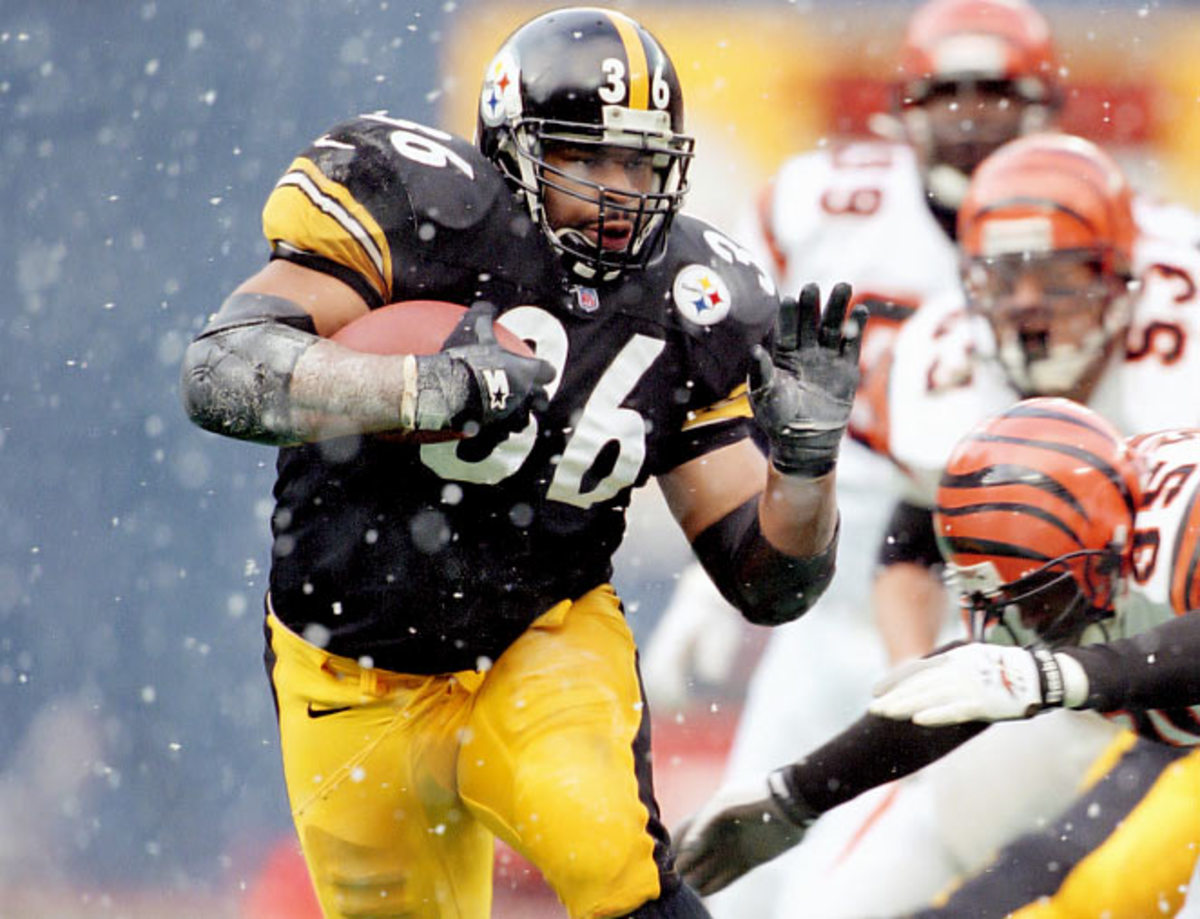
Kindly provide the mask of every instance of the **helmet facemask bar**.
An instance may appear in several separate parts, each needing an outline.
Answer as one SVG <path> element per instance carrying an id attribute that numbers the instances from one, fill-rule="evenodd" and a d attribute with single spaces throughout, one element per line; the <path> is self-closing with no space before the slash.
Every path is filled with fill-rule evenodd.
<path id="1" fill-rule="evenodd" d="M 1077 249 L 968 258 L 963 261 L 962 275 L 970 313 L 983 319 L 991 329 L 996 359 L 1013 388 L 1023 396 L 1047 395 L 1086 398 L 1091 385 L 1129 324 L 1135 286 L 1127 275 L 1113 268 L 1111 253 L 1101 249 Z M 1016 291 L 1025 276 L 1038 292 L 1036 299 L 1017 300 Z M 1090 273 L 1091 280 L 1079 280 Z"/>
<path id="2" fill-rule="evenodd" d="M 519 176 L 513 177 L 522 190 L 531 214 L 576 273 L 587 278 L 611 279 L 624 270 L 644 268 L 662 253 L 667 233 L 687 190 L 687 174 L 695 144 L 692 137 L 671 132 L 667 114 L 608 105 L 604 111 L 605 126 L 530 118 L 515 119 L 509 133 Z M 608 187 L 551 165 L 545 155 L 555 147 L 595 150 L 600 157 L 607 149 L 650 155 L 654 186 L 648 190 Z M 546 189 L 596 206 L 595 242 L 577 228 L 551 226 L 546 207 Z M 605 248 L 605 226 L 615 221 L 628 222 L 632 228 L 627 245 L 619 249 Z"/>
<path id="3" fill-rule="evenodd" d="M 969 566 L 947 565 L 943 575 L 948 587 L 960 596 L 967 615 L 971 640 L 982 641 L 991 627 L 1003 628 L 1015 644 L 1027 643 L 1023 640 L 1031 631 L 1038 641 L 1049 646 L 1077 645 L 1087 627 L 1114 618 L 1113 606 L 1121 570 L 1122 554 L 1115 546 L 1104 550 L 1086 549 L 1062 555 L 1008 583 L 1000 583 L 993 563 Z M 1039 614 L 1033 611 L 1041 604 L 1049 611 Z M 1088 587 L 1081 586 L 1080 577 Z"/>
<path id="4" fill-rule="evenodd" d="M 971 176 L 980 163 L 999 147 L 1020 136 L 1042 130 L 1053 120 L 1056 104 L 1051 91 L 1038 78 L 995 79 L 964 74 L 914 80 L 899 87 L 894 107 L 908 141 L 916 149 L 927 193 L 936 203 L 955 210 L 963 199 Z M 955 111 L 956 117 L 948 119 L 945 110 Z"/>

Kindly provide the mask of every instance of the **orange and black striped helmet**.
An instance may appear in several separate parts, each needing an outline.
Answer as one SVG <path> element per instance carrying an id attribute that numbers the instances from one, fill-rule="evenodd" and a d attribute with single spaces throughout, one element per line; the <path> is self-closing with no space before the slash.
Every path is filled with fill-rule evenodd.
<path id="1" fill-rule="evenodd" d="M 1051 103 L 1058 94 L 1058 67 L 1050 26 L 1038 10 L 1024 0 L 929 0 L 914 12 L 909 20 L 900 51 L 899 68 L 902 87 L 908 102 L 919 102 L 936 84 L 968 80 L 1009 82 L 1026 101 Z"/>
<path id="2" fill-rule="evenodd" d="M 1007 607 L 1016 606 L 1027 625 L 1048 642 L 1074 639 L 1089 622 L 1111 617 L 1122 576 L 1129 570 L 1129 545 L 1139 488 L 1135 456 L 1117 430 L 1093 410 L 1062 398 L 1028 398 L 980 425 L 956 446 L 941 477 L 934 515 L 935 532 L 947 564 L 948 579 L 957 586 L 977 637 L 987 625 L 1002 618 Z"/>

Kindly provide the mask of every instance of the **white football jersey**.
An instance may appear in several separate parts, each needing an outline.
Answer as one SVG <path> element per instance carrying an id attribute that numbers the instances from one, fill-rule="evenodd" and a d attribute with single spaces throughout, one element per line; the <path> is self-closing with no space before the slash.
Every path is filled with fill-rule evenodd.
<path id="1" fill-rule="evenodd" d="M 889 455 L 909 478 L 911 501 L 931 506 L 941 469 L 954 446 L 977 422 L 1002 410 L 1019 398 L 990 354 L 994 343 L 985 320 L 967 315 L 961 288 L 926 305 L 897 335 L 889 369 L 866 387 L 866 397 L 857 400 L 851 424 L 855 434 Z M 1126 434 L 1200 425 L 1200 402 L 1181 395 L 1200 391 L 1200 251 L 1181 230 L 1188 212 L 1143 201 L 1137 208 L 1139 235 L 1134 248 L 1134 270 L 1142 285 L 1123 347 L 1117 347 L 1088 404 Z"/>
<path id="2" fill-rule="evenodd" d="M 779 170 L 752 215 L 745 215 L 738 238 L 761 263 L 772 268 L 781 292 L 794 297 L 806 283 L 818 283 L 824 298 L 838 281 L 853 287 L 853 302 L 867 302 L 871 312 L 860 353 L 864 369 L 873 365 L 890 349 L 900 326 L 920 307 L 959 289 L 957 248 L 937 222 L 927 204 L 915 156 L 909 146 L 876 140 L 839 144 L 791 158 Z M 870 607 L 866 604 L 877 545 L 901 482 L 890 462 L 848 439 L 843 445 L 838 467 L 838 492 L 843 524 L 839 571 L 829 592 L 844 598 L 867 620 Z"/>
<path id="3" fill-rule="evenodd" d="M 763 264 L 771 267 L 783 293 L 795 296 L 805 283 L 817 282 L 825 295 L 839 280 L 852 284 L 855 302 L 866 300 L 891 305 L 873 313 L 873 326 L 864 343 L 864 364 L 871 364 L 873 342 L 887 326 L 892 328 L 915 308 L 958 285 L 957 254 L 953 242 L 940 227 L 928 207 L 913 151 L 905 145 L 883 142 L 855 142 L 799 155 L 786 162 L 765 191 L 756 214 L 744 220 L 737 236 Z"/>

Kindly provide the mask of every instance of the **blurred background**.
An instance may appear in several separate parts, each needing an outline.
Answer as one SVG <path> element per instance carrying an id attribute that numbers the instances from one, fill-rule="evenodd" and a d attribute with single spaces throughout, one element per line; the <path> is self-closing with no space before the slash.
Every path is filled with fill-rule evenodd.
<path id="1" fill-rule="evenodd" d="M 320 2 L 5 0 L 0 7 L 0 613 L 0 917 L 71 919 L 76 916 L 290 919 L 315 915 L 291 840 L 271 700 L 261 664 L 261 603 L 267 560 L 273 450 L 219 439 L 190 426 L 179 408 L 177 378 L 182 349 L 233 286 L 267 258 L 258 215 L 270 187 L 293 156 L 332 122 L 379 109 L 471 135 L 480 74 L 496 47 L 517 23 L 556 4 L 418 0 L 327 0 Z M 887 79 L 910 3 L 765 0 L 728 5 L 660 1 L 611 4 L 639 18 L 665 42 L 680 72 L 698 153 L 690 211 L 729 227 L 785 156 L 843 136 L 867 134 L 870 113 L 887 108 Z M 1108 144 L 1141 187 L 1200 207 L 1200 6 L 1184 2 L 1041 3 L 1058 37 L 1069 93 L 1064 127 Z M 763 636 L 749 629 L 738 684 L 696 688 L 693 701 L 656 724 L 658 785 L 669 823 L 686 813 L 715 785 L 737 713 L 740 689 Z M 688 551 L 651 492 L 637 502 L 616 578 L 639 637 L 649 634 Z M 503 850 L 498 856 L 496 917 L 562 916 L 526 864 Z"/>

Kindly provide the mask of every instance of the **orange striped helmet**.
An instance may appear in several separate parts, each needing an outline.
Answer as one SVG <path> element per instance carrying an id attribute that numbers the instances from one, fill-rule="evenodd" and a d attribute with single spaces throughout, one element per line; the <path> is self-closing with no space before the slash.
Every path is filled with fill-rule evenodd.
<path id="1" fill-rule="evenodd" d="M 1030 101 L 1050 102 L 1058 88 L 1056 56 L 1049 25 L 1041 14 L 1025 0 L 929 0 L 911 15 L 902 44 L 899 66 L 906 97 L 917 102 L 935 84 L 969 79 L 1013 82 L 1021 97 Z"/>
<path id="2" fill-rule="evenodd" d="M 1103 150 L 1083 138 L 1062 134 L 1035 134 L 1008 143 L 989 156 L 974 173 L 958 216 L 959 245 L 962 255 L 962 275 L 970 309 L 985 318 L 995 337 L 996 357 L 1012 385 L 1024 396 L 1051 395 L 1085 399 L 1128 326 L 1138 287 L 1131 274 L 1136 231 L 1131 190 L 1119 167 Z"/>
<path id="3" fill-rule="evenodd" d="M 1075 639 L 1089 623 L 1112 616 L 1121 578 L 1129 571 L 1129 545 L 1139 488 L 1135 456 L 1117 430 L 1094 411 L 1061 397 L 1026 399 L 980 425 L 957 445 L 944 470 L 937 494 L 933 526 L 947 564 L 947 576 L 959 591 L 976 636 L 1015 605 L 1025 627 L 1033 629 L 1041 639 L 1056 642 Z"/>
<path id="4" fill-rule="evenodd" d="M 922 178 L 934 206 L 951 213 L 958 208 L 971 174 L 988 154 L 1012 138 L 1049 128 L 1061 106 L 1062 95 L 1058 83 L 1058 69 L 1049 25 L 1039 12 L 1024 0 L 928 0 L 911 15 L 900 52 L 892 106 L 920 163 Z"/>

